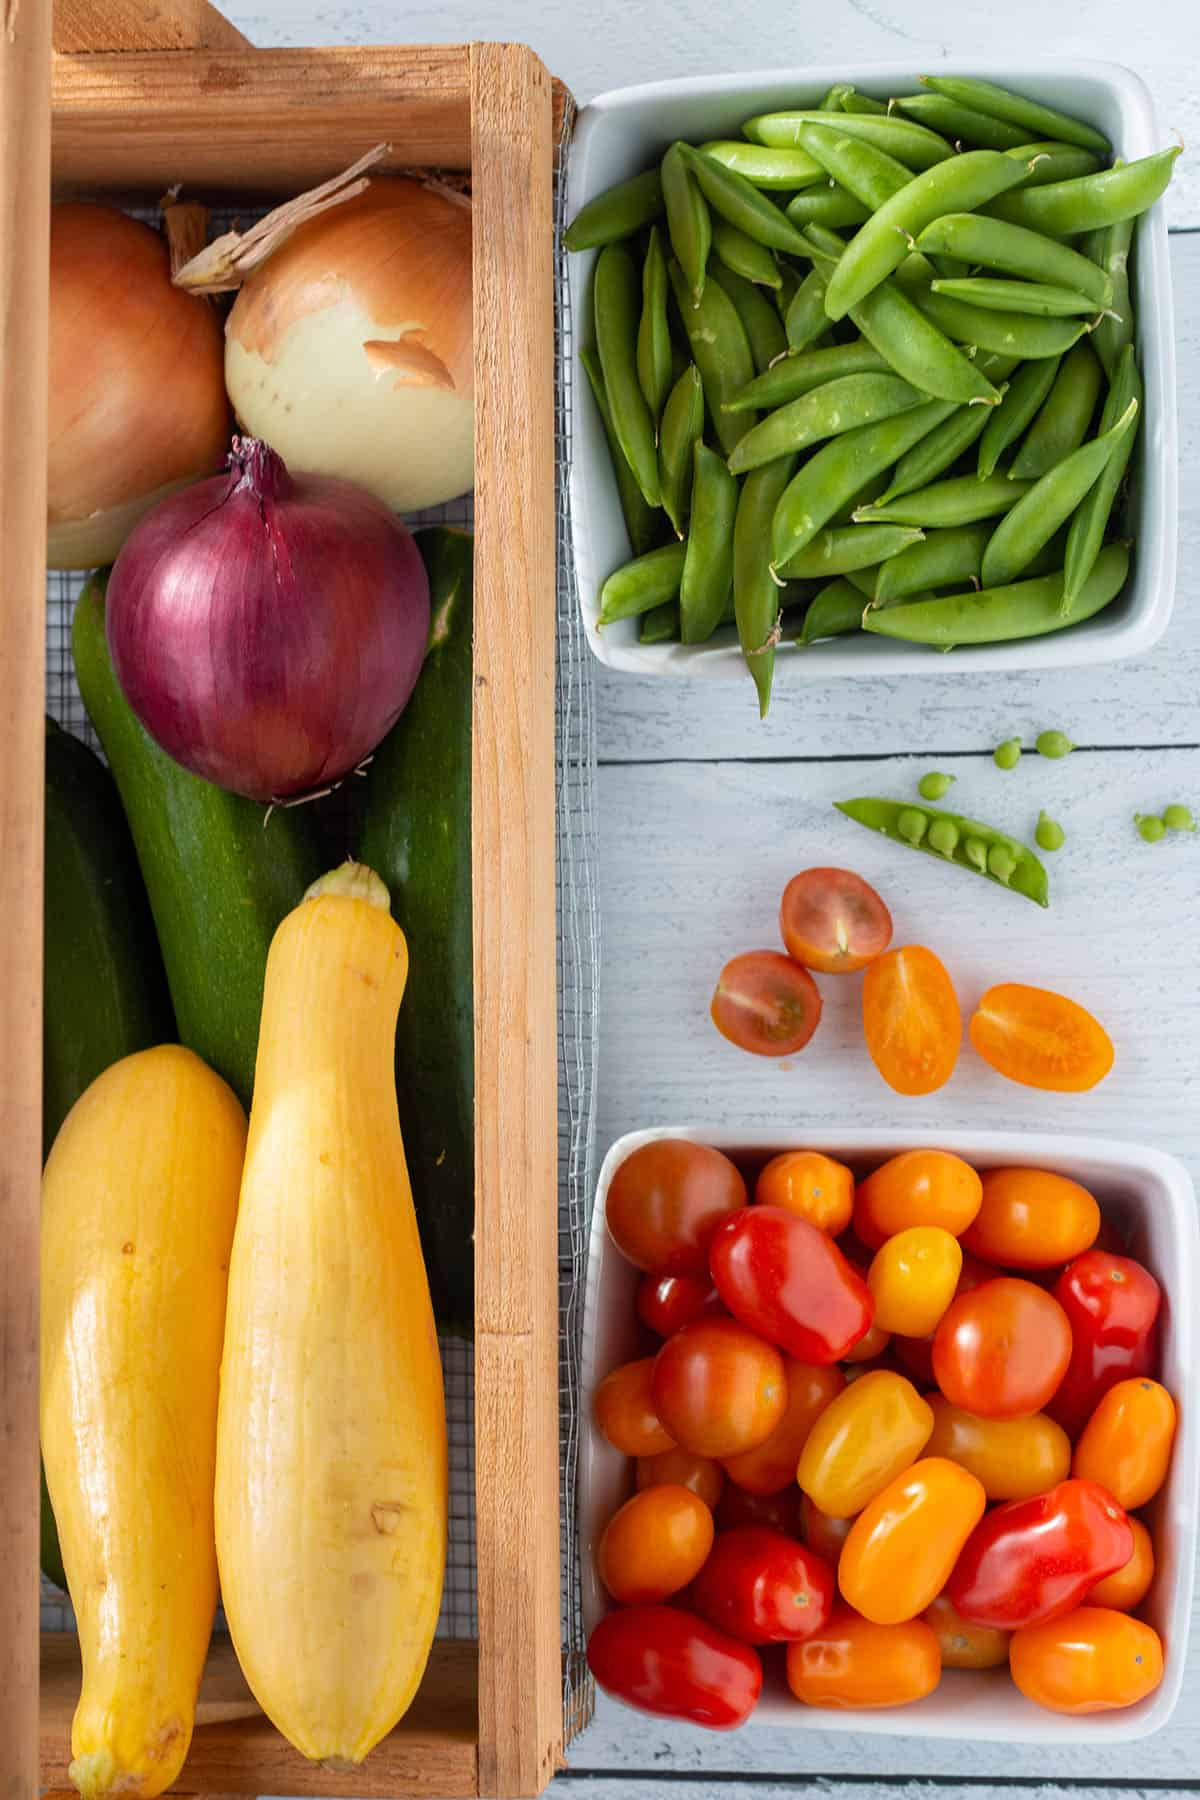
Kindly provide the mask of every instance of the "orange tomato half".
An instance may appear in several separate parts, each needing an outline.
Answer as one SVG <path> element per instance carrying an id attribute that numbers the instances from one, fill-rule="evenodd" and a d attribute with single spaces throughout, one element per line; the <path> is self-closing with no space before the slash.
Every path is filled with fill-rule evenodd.
<path id="1" fill-rule="evenodd" d="M 888 951 L 868 966 L 863 985 L 863 1025 L 868 1050 L 881 1076 L 895 1091 L 908 1096 L 926 1095 L 942 1087 L 953 1073 L 961 1043 L 962 1027 L 959 1005 L 951 978 L 939 958 L 926 947 L 914 945 Z"/>
<path id="2" fill-rule="evenodd" d="M 904 1152 L 888 1160 L 859 1184 L 854 1197 L 853 1225 L 856 1236 L 871 1250 L 877 1250 L 888 1238 L 916 1226 L 938 1226 L 961 1238 L 981 1209 L 982 1185 L 980 1176 L 960 1156 L 934 1149 L 918 1149 Z"/>
<path id="3" fill-rule="evenodd" d="M 1010 1633 L 999 1629 L 978 1625 L 964 1619 L 945 1593 L 936 1598 L 922 1616 L 938 1635 L 943 1668 L 980 1670 L 1001 1666 L 1008 1661 Z"/>
<path id="4" fill-rule="evenodd" d="M 619 1604 L 660 1603 L 683 1588 L 698 1575 L 713 1545 L 714 1528 L 711 1510 L 690 1489 L 677 1485 L 659 1485 L 639 1491 L 612 1516 L 601 1537 L 597 1551 L 598 1574 L 610 1594 Z"/>
<path id="5" fill-rule="evenodd" d="M 1129 1562 L 1121 1569 L 1103 1579 L 1087 1595 L 1087 1604 L 1125 1612 L 1132 1612 L 1146 1596 L 1153 1581 L 1156 1563 L 1152 1537 L 1143 1522 L 1134 1516 L 1128 1520 L 1134 1534 L 1134 1552 Z"/>
<path id="6" fill-rule="evenodd" d="M 1015 1632 L 1010 1645 L 1010 1669 L 1016 1685 L 1026 1697 L 1049 1710 L 1076 1715 L 1129 1707 L 1157 1688 L 1163 1675 L 1163 1648 L 1158 1634 L 1148 1625 L 1121 1612 L 1088 1604 L 1056 1619 Z"/>
<path id="7" fill-rule="evenodd" d="M 787 1646 L 786 1668 L 789 1687 L 798 1700 L 810 1706 L 843 1709 L 865 1709 L 906 1704 L 923 1698 L 937 1687 L 941 1673 L 941 1659 L 937 1634 L 924 1620 L 916 1619 L 897 1625 L 878 1625 L 857 1615 L 848 1607 L 836 1606 L 829 1622 L 817 1633 Z"/>
<path id="8" fill-rule="evenodd" d="M 850 1222 L 853 1208 L 854 1182 L 850 1169 L 833 1159 L 815 1151 L 796 1150 L 782 1153 L 767 1163 L 758 1176 L 755 1191 L 755 1202 L 780 1207 L 806 1219 L 820 1230 L 836 1237 Z"/>
<path id="9" fill-rule="evenodd" d="M 1170 1394 L 1161 1384 L 1146 1377 L 1136 1377 L 1118 1383 L 1101 1398 L 1076 1445 L 1072 1468 L 1073 1475 L 1098 1482 L 1128 1511 L 1140 1508 L 1159 1491 L 1168 1472 L 1176 1426 L 1176 1408 Z"/>
<path id="10" fill-rule="evenodd" d="M 1049 1091 L 1076 1092 L 1091 1089 L 1109 1073 L 1115 1056 L 1112 1042 L 1097 1020 L 1073 1000 L 1050 991 L 1019 984 L 1000 984 L 986 991 L 969 1023 L 970 1042 L 983 1059 L 1001 1075 L 1021 1084 Z"/>
<path id="11" fill-rule="evenodd" d="M 982 1484 L 964 1468 L 943 1458 L 927 1457 L 909 1467 L 869 1504 L 857 1518 L 845 1542 L 838 1565 L 838 1582 L 842 1595 L 854 1609 L 877 1624 L 898 1624 L 918 1617 L 942 1591 L 967 1540 L 985 1511 L 986 1497 Z"/>
<path id="12" fill-rule="evenodd" d="M 1040 1270 L 1064 1266 L 1093 1245 L 1101 1225 L 1100 1208 L 1092 1195 L 1076 1181 L 1046 1170 L 1014 1167 L 988 1170 L 982 1176 L 982 1202 L 979 1213 L 963 1237 L 963 1248 L 987 1262 L 1011 1269 Z"/>

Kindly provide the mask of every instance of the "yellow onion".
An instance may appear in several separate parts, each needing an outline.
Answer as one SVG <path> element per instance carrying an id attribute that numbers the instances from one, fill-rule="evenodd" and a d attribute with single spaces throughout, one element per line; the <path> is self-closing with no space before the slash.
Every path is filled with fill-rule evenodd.
<path id="1" fill-rule="evenodd" d="M 473 481 L 473 375 L 471 321 L 471 215 L 468 201 L 402 177 L 379 177 L 361 194 L 305 221 L 243 284 L 227 321 L 225 371 L 229 395 L 245 432 L 269 442 L 293 470 L 351 479 L 399 512 L 438 504 L 469 490 Z"/>
<path id="2" fill-rule="evenodd" d="M 228 441 L 229 413 L 224 388 L 220 324 L 209 303 L 172 286 L 168 246 L 161 234 L 115 209 L 66 202 L 52 208 L 49 331 L 50 362 L 48 486 L 48 561 L 51 567 L 84 568 L 112 561 L 132 528 L 151 506 L 188 482 L 219 469 Z"/>

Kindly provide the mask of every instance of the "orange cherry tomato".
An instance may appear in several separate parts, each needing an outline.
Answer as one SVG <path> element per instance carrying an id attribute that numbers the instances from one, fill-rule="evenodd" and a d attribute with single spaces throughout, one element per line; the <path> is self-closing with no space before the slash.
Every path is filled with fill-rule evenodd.
<path id="1" fill-rule="evenodd" d="M 723 1460 L 724 1471 L 743 1490 L 766 1497 L 794 1485 L 799 1457 L 812 1427 L 823 1411 L 845 1387 L 845 1377 L 837 1365 L 810 1365 L 785 1357 L 787 1406 L 776 1428 L 764 1442 L 741 1455 Z"/>
<path id="2" fill-rule="evenodd" d="M 1129 1517 L 1129 1523 L 1134 1535 L 1134 1552 L 1128 1563 L 1096 1584 L 1087 1595 L 1086 1604 L 1130 1613 L 1142 1602 L 1152 1585 L 1156 1564 L 1152 1537 L 1144 1523 L 1136 1517 Z"/>
<path id="3" fill-rule="evenodd" d="M 1163 1672 L 1162 1640 L 1150 1626 L 1119 1611 L 1087 1604 L 1059 1618 L 1014 1632 L 1010 1648 L 1010 1669 L 1016 1685 L 1025 1696 L 1048 1710 L 1075 1715 L 1134 1706 L 1159 1685 Z"/>
<path id="4" fill-rule="evenodd" d="M 789 957 L 808 967 L 831 975 L 860 970 L 886 950 L 892 935 L 892 917 L 878 893 L 858 875 L 846 870 L 822 867 L 807 870 L 792 878 L 783 894 L 780 912 L 781 932 Z"/>
<path id="5" fill-rule="evenodd" d="M 917 1617 L 941 1593 L 965 1543 L 986 1509 L 986 1495 L 982 1484 L 962 1466 L 939 1457 L 926 1457 L 910 1466 L 870 1502 L 851 1527 L 838 1564 L 838 1583 L 844 1599 L 865 1617 L 878 1624 L 898 1624 Z"/>
<path id="6" fill-rule="evenodd" d="M 902 1705 L 922 1699 L 937 1687 L 942 1671 L 937 1633 L 922 1619 L 894 1625 L 879 1625 L 855 1614 L 850 1608 L 836 1605 L 829 1621 L 818 1633 L 787 1646 L 786 1667 L 788 1685 L 797 1699 L 810 1706 L 843 1709 L 863 1709 Z"/>
<path id="7" fill-rule="evenodd" d="M 1011 1633 L 975 1624 L 962 1618 L 946 1594 L 941 1594 L 926 1609 L 922 1616 L 938 1635 L 943 1668 L 981 1670 L 1001 1666 L 1007 1662 Z"/>
<path id="8" fill-rule="evenodd" d="M 875 1323 L 884 1330 L 918 1338 L 932 1334 L 954 1297 L 962 1267 L 962 1251 L 956 1238 L 940 1226 L 913 1226 L 888 1239 L 876 1253 L 868 1273 L 868 1283 L 875 1305 Z"/>
<path id="9" fill-rule="evenodd" d="M 887 1238 L 915 1226 L 939 1226 L 958 1238 L 968 1229 L 981 1207 L 982 1179 L 966 1162 L 952 1153 L 931 1149 L 917 1149 L 893 1157 L 859 1184 L 855 1194 L 853 1220 L 856 1235 L 868 1249 L 878 1250 Z"/>
<path id="10" fill-rule="evenodd" d="M 719 1532 L 747 1525 L 765 1525 L 794 1537 L 800 1536 L 800 1492 L 795 1486 L 770 1496 L 753 1495 L 727 1480 L 716 1514 L 716 1524 Z"/>
<path id="11" fill-rule="evenodd" d="M 663 1338 L 667 1337 L 697 1317 L 718 1315 L 725 1311 L 709 1279 L 683 1275 L 657 1275 L 646 1273 L 638 1284 L 635 1306 L 638 1316 L 647 1327 Z"/>
<path id="12" fill-rule="evenodd" d="M 822 1513 L 805 1493 L 800 1495 L 800 1528 L 804 1541 L 835 1568 L 853 1522 L 850 1518 L 838 1519 Z"/>
<path id="13" fill-rule="evenodd" d="M 654 1358 L 644 1358 L 621 1365 L 609 1373 L 596 1388 L 593 1403 L 595 1422 L 606 1439 L 617 1449 L 627 1455 L 638 1457 L 652 1455 L 673 1448 L 673 1439 L 661 1422 L 655 1407 L 652 1386 Z"/>
<path id="14" fill-rule="evenodd" d="M 940 1391 L 956 1406 L 984 1418 L 1013 1419 L 1038 1413 L 1054 1395 L 1070 1360 L 1073 1336 L 1065 1312 L 1053 1296 L 1030 1281 L 1001 1277 L 959 1296 L 951 1304 L 934 1334 L 933 1367 Z"/>
<path id="15" fill-rule="evenodd" d="M 711 1017 L 720 1034 L 739 1048 L 761 1056 L 783 1056 L 799 1052 L 810 1040 L 820 1020 L 822 1005 L 821 995 L 810 973 L 783 953 L 762 950 L 745 952 L 732 958 L 721 971 L 711 1003 Z"/>
<path id="16" fill-rule="evenodd" d="M 1143 1376 L 1117 1383 L 1102 1397 L 1076 1445 L 1072 1468 L 1073 1475 L 1094 1481 L 1106 1488 L 1126 1511 L 1141 1507 L 1158 1492 L 1167 1475 L 1176 1429 L 1176 1408 L 1170 1393 L 1159 1383 Z"/>
<path id="17" fill-rule="evenodd" d="M 777 1427 L 788 1405 L 784 1359 L 778 1350 L 732 1318 L 700 1319 L 684 1327 L 662 1346 L 653 1364 L 653 1404 L 672 1440 L 697 1454 L 719 1459 L 735 1456 L 764 1442 Z"/>
<path id="18" fill-rule="evenodd" d="M 903 1376 L 884 1370 L 866 1372 L 843 1391 L 821 1414 L 812 1427 L 800 1457 L 796 1480 L 822 1513 L 837 1518 L 854 1516 L 920 1456 L 933 1427 L 932 1409 Z"/>
<path id="19" fill-rule="evenodd" d="M 1093 1245 L 1101 1224 L 1100 1206 L 1082 1185 L 1050 1171 L 1025 1168 L 1002 1168 L 985 1171 L 982 1178 L 982 1203 L 978 1215 L 963 1237 L 964 1248 L 985 1261 L 1011 1269 L 1042 1270 L 1060 1267 Z"/>
<path id="20" fill-rule="evenodd" d="M 698 1456 L 677 1446 L 652 1455 L 638 1457 L 636 1468 L 636 1485 L 639 1490 L 666 1484 L 682 1486 L 696 1494 L 711 1510 L 717 1506 L 725 1484 L 725 1477 L 721 1465 L 714 1460 Z"/>
<path id="21" fill-rule="evenodd" d="M 849 1225 L 853 1209 L 854 1183 L 851 1171 L 842 1164 L 818 1152 L 799 1150 L 781 1153 L 765 1165 L 758 1177 L 754 1196 L 757 1203 L 778 1206 L 805 1218 L 820 1230 L 836 1236 Z"/>
<path id="22" fill-rule="evenodd" d="M 623 1255 L 638 1268 L 653 1273 L 708 1277 L 707 1242 L 726 1215 L 748 1204 L 745 1182 L 731 1161 L 713 1148 L 681 1139 L 658 1139 L 642 1145 L 625 1158 L 612 1177 L 606 1201 L 606 1221 L 609 1234 Z"/>
<path id="23" fill-rule="evenodd" d="M 714 1539 L 713 1517 L 707 1505 L 688 1488 L 671 1484 L 646 1488 L 629 1499 L 609 1520 L 597 1547 L 597 1566 L 602 1583 L 615 1600 L 622 1604 L 657 1603 L 678 1592 L 696 1577 L 706 1561 Z"/>
<path id="24" fill-rule="evenodd" d="M 942 1087 L 953 1073 L 961 1042 L 961 1014 L 951 978 L 938 957 L 926 947 L 915 945 L 889 951 L 870 964 L 864 978 L 862 1002 L 864 1030 L 868 1051 L 885 1083 L 905 1096 L 925 1095 Z"/>
<path id="25" fill-rule="evenodd" d="M 1077 1092 L 1091 1089 L 1110 1072 L 1114 1058 L 1113 1044 L 1099 1022 L 1075 1001 L 1050 991 L 1020 984 L 1000 984 L 985 991 L 969 1024 L 970 1041 L 977 1052 L 996 1071 L 1012 1081 L 1040 1089 L 1061 1092 Z"/>
<path id="26" fill-rule="evenodd" d="M 877 1321 L 873 1322 L 865 1336 L 845 1354 L 842 1360 L 846 1363 L 855 1365 L 875 1362 L 887 1350 L 891 1340 L 891 1333 L 881 1328 Z"/>
<path id="27" fill-rule="evenodd" d="M 958 1408 L 939 1395 L 930 1397 L 935 1423 L 927 1447 L 928 1454 L 945 1457 L 969 1470 L 983 1485 L 989 1501 L 1006 1501 L 1032 1498 L 1057 1485 L 1070 1474 L 1071 1444 L 1065 1430 L 1043 1413 L 1016 1419 L 982 1418 Z"/>

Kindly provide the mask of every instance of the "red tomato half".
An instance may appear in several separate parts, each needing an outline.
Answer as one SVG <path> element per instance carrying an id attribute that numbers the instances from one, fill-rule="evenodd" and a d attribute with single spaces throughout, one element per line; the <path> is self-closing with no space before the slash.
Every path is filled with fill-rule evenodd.
<path id="1" fill-rule="evenodd" d="M 832 974 L 860 970 L 887 949 L 892 935 L 892 918 L 878 893 L 858 875 L 846 870 L 825 867 L 806 870 L 790 881 L 782 897 L 780 919 L 782 937 L 790 957 L 809 968 Z"/>
<path id="2" fill-rule="evenodd" d="M 820 1020 L 823 1000 L 809 972 L 787 956 L 774 951 L 748 951 L 732 958 L 722 970 L 711 1002 L 711 1017 L 719 1032 L 737 1047 L 762 1056 L 782 1056 L 798 1052 L 809 1042 Z"/>
<path id="3" fill-rule="evenodd" d="M 713 1316 L 723 1311 L 719 1298 L 709 1279 L 684 1275 L 657 1276 L 647 1273 L 638 1284 L 636 1310 L 641 1321 L 659 1336 L 666 1338 L 686 1324 L 702 1316 Z"/>
<path id="4" fill-rule="evenodd" d="M 1122 1380 L 1156 1374 L 1161 1287 L 1149 1271 L 1133 1259 L 1094 1248 L 1077 1257 L 1063 1272 L 1052 1290 L 1072 1326 L 1073 1349 L 1065 1377 L 1049 1408 L 1052 1416 L 1074 1437 L 1081 1431 L 1105 1392 Z"/>
<path id="5" fill-rule="evenodd" d="M 1128 1516 L 1107 1491 L 1091 1480 L 1067 1479 L 1036 1498 L 1010 1502 L 989 1512 L 976 1528 L 963 1549 L 945 1591 L 963 1617 L 976 1624 L 1010 1631 L 1051 1620 L 1074 1610 L 1097 1583 L 1129 1562 L 1136 1544 Z"/>
<path id="6" fill-rule="evenodd" d="M 755 1645 L 794 1641 L 822 1628 L 829 1617 L 834 1591 L 833 1571 L 815 1552 L 785 1534 L 760 1526 L 747 1526 L 721 1533 L 692 1587 L 692 1601 L 701 1615 L 742 1642 Z"/>
<path id="7" fill-rule="evenodd" d="M 714 1235 L 710 1245 L 710 1268 L 719 1293 L 727 1308 L 749 1328 L 782 1347 L 791 1356 L 810 1365 L 836 1362 L 868 1332 L 874 1311 L 868 1287 L 830 1238 L 807 1221 L 779 1207 L 755 1205 L 736 1218 L 731 1217 Z"/>
<path id="8" fill-rule="evenodd" d="M 762 1685 L 761 1663 L 755 1651 L 693 1614 L 670 1606 L 636 1605 L 611 1611 L 593 1630 L 588 1646 L 588 1664 L 598 1685 L 627 1704 L 651 1714 L 689 1721 L 725 1731 L 741 1725 L 755 1707 Z"/>

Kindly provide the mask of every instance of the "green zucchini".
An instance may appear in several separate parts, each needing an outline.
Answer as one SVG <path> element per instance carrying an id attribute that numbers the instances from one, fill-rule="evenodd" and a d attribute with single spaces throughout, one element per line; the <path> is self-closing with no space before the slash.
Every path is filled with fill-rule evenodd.
<path id="1" fill-rule="evenodd" d="M 407 937 L 411 964 L 397 1031 L 397 1084 L 400 1118 L 435 1311 L 440 1327 L 463 1337 L 473 1332 L 474 1126 L 473 968 L 471 890 L 472 538 L 466 533 L 436 527 L 416 534 L 431 585 L 431 634 L 421 675 L 409 704 L 371 763 L 360 843 L 361 859 L 377 871 L 391 892 L 393 914 Z"/>
<path id="2" fill-rule="evenodd" d="M 162 952 L 180 1040 L 223 1076 L 248 1107 L 252 1088 L 267 953 L 275 928 L 326 866 L 316 823 L 306 805 L 267 812 L 255 802 L 226 792 L 184 770 L 152 741 L 129 707 L 115 678 L 105 638 L 105 575 L 92 577 L 80 597 L 73 622 L 72 647 L 79 688 L 113 773 L 130 827 Z"/>

